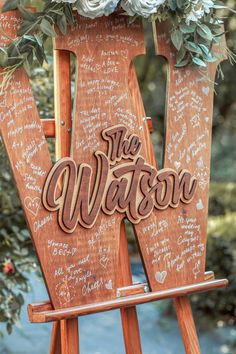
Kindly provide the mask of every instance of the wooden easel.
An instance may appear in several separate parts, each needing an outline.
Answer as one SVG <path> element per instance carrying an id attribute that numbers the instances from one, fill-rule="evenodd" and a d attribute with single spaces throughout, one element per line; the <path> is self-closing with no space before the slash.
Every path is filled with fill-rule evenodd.
<path id="1" fill-rule="evenodd" d="M 137 354 L 142 353 L 137 315 L 135 306 L 160 299 L 173 298 L 186 354 L 200 354 L 200 348 L 188 296 L 194 293 L 216 289 L 227 285 L 227 280 L 215 280 L 212 272 L 205 273 L 205 263 L 197 266 L 196 271 L 186 275 L 187 280 L 175 279 L 175 275 L 170 280 L 172 286 L 163 286 L 166 275 L 163 271 L 157 279 L 159 284 L 156 284 L 154 275 L 149 267 L 147 255 L 141 250 L 145 268 L 150 284 L 132 284 L 132 280 L 124 222 L 122 222 L 120 231 L 119 252 L 119 262 L 116 271 L 117 275 L 115 291 L 116 295 L 106 299 L 92 302 L 84 302 L 78 306 L 71 302 L 72 306 L 61 306 L 50 301 L 29 305 L 28 309 L 30 321 L 34 323 L 47 322 L 54 322 L 53 327 L 50 354 L 79 354 L 78 317 L 86 315 L 120 308 L 126 350 L 126 354 Z M 191 117 L 196 105 L 204 110 L 198 113 L 205 118 L 205 131 L 209 133 L 208 128 L 211 124 L 213 92 L 196 70 L 188 68 L 177 72 L 174 68 L 172 49 L 168 40 L 168 29 L 164 27 L 157 28 L 156 42 L 158 53 L 167 57 L 169 62 L 169 83 L 167 99 L 167 118 L 165 167 L 171 168 L 173 163 L 175 169 L 179 169 L 182 162 L 176 159 L 170 145 L 176 141 L 172 136 L 173 131 L 180 133 L 175 126 L 176 121 L 175 116 L 180 116 L 183 109 L 185 114 L 194 119 L 189 123 L 183 118 L 190 136 L 179 140 L 179 149 L 186 145 L 186 140 L 200 139 L 191 131 L 190 126 L 198 127 L 199 122 L 198 117 Z M 45 137 L 55 137 L 57 160 L 71 155 L 71 133 L 76 126 L 72 126 L 71 111 L 71 97 L 70 56 L 67 39 L 72 43 L 75 38 L 75 34 L 70 32 L 69 37 L 56 39 L 54 59 L 55 85 L 55 119 L 41 121 Z M 141 119 L 139 123 L 147 142 L 144 149 L 149 162 L 156 166 L 155 160 L 149 134 L 152 130 L 151 119 L 144 119 L 145 115 L 134 69 L 132 64 L 128 72 L 128 85 L 130 93 L 129 99 L 135 107 L 137 116 Z M 208 197 L 205 189 L 208 183 L 204 178 L 207 170 L 209 178 L 210 142 L 210 135 L 204 142 L 207 150 L 205 163 L 198 175 L 203 188 L 196 197 L 197 209 L 201 213 L 203 221 L 202 228 L 205 233 L 205 224 L 207 217 L 207 201 Z M 34 235 L 34 239 L 51 297 L 56 298 L 48 271 L 44 264 L 45 260 L 40 253 L 38 240 Z M 9 133 L 9 123 L 0 128 L 13 169 L 16 163 L 10 149 L 10 143 L 5 132 Z M 141 32 L 140 25 L 133 24 L 136 31 L 134 35 L 139 51 L 143 44 L 139 36 Z M 108 19 L 100 19 L 94 34 L 99 35 L 99 30 L 106 28 L 110 25 Z M 25 209 L 28 219 L 29 226 L 31 227 L 35 210 L 29 210 L 29 205 L 25 203 Z M 126 65 L 136 52 L 131 50 L 131 57 L 128 51 L 122 49 Z M 127 22 L 113 16 L 114 24 L 119 25 L 126 30 Z M 213 80 L 217 65 L 211 64 L 207 72 Z M 85 19 L 76 34 L 83 41 Z M 22 201 L 24 197 L 22 184 L 18 182 Z M 179 83 L 187 81 L 189 86 L 180 85 L 183 89 L 179 90 Z M 22 73 L 18 73 L 15 79 L 21 80 Z M 193 105 L 187 105 L 191 97 L 193 98 Z M 171 231 L 174 235 L 176 227 L 175 223 Z M 181 95 L 182 105 L 178 106 L 179 99 Z M 19 176 L 15 174 L 16 181 L 21 181 Z M 100 46 L 104 46 L 97 36 Z M 81 90 L 81 100 L 85 99 Z M 17 97 L 8 100 L 17 101 Z M 113 47 L 119 48 L 119 43 Z M 129 40 L 122 37 L 122 41 Z M 92 51 L 88 44 L 88 51 Z M 176 215 L 173 211 L 173 220 Z M 136 233 L 140 231 L 137 226 Z M 141 54 L 137 50 L 136 54 Z M 140 240 L 140 249 L 142 244 Z"/>

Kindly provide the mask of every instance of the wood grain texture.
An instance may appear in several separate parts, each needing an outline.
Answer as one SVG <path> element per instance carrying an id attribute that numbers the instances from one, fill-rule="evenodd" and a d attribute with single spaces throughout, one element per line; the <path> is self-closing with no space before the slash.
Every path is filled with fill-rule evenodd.
<path id="1" fill-rule="evenodd" d="M 121 297 L 125 297 L 133 295 L 142 294 L 149 292 L 151 292 L 146 287 L 149 285 L 146 283 L 135 282 L 132 286 L 127 286 L 119 288 L 117 289 L 120 293 Z M 29 305 L 28 310 L 29 311 L 31 317 L 33 312 L 37 313 L 42 312 L 48 311 L 52 311 L 53 309 L 52 303 L 49 301 L 42 301 L 42 302 Z M 215 280 L 215 276 L 213 272 L 210 271 L 205 273 L 205 281 L 208 281 Z"/>
<path id="2" fill-rule="evenodd" d="M 70 53 L 66 51 L 60 51 L 54 50 L 54 87 L 55 109 L 55 116 L 56 138 L 56 159 L 70 156 L 71 144 L 72 115 L 71 94 L 71 84 L 70 61 Z"/>
<path id="3" fill-rule="evenodd" d="M 185 297 L 179 297 L 175 299 L 174 300 L 175 308 L 178 320 L 178 322 L 183 341 L 185 349 L 185 353 L 188 354 L 200 354 L 201 352 L 195 325 L 193 318 L 193 316 L 189 299 L 186 295 Z"/>
<path id="4" fill-rule="evenodd" d="M 127 81 L 131 61 L 134 56 L 143 52 L 143 35 L 137 22 L 128 27 L 125 17 L 115 15 L 106 19 L 102 18 L 95 21 L 79 18 L 77 31 L 71 32 L 65 37 L 56 39 L 56 48 L 71 51 L 77 56 L 78 64 L 77 96 L 72 136 L 73 146 L 72 156 L 77 163 L 84 161 L 93 167 L 95 163 L 93 153 L 97 150 L 106 151 L 106 147 L 101 139 L 100 132 L 105 128 L 115 124 L 122 124 L 127 127 L 130 133 L 135 132 L 144 143 L 139 154 L 147 161 L 154 161 L 148 129 L 142 109 L 137 110 L 135 103 L 141 100 L 138 88 L 131 90 L 132 83 Z M 172 211 L 164 212 L 158 210 L 154 212 L 145 220 L 135 225 L 135 229 L 149 282 L 152 289 L 166 289 L 184 284 L 200 281 L 198 259 L 205 254 L 200 250 L 205 247 L 198 235 L 193 235 L 193 241 L 187 240 L 178 245 L 178 238 L 171 236 L 173 218 L 170 216 L 177 213 Z M 118 235 L 116 225 L 121 222 L 122 216 L 117 213 L 114 226 L 105 232 L 102 238 L 105 243 L 104 249 L 108 249 L 107 245 L 112 243 L 110 256 L 117 263 Z M 106 285 L 116 288 L 114 275 L 108 273 L 110 280 L 106 279 Z M 191 227 L 200 233 L 200 226 L 193 217 L 189 222 Z M 107 220 L 105 215 L 100 215 L 96 222 L 96 229 Z M 87 232 L 85 236 L 94 241 L 94 227 L 91 233 Z M 94 252 L 98 253 L 98 245 L 94 242 Z M 92 256 L 91 263 L 95 267 L 97 263 Z M 192 262 L 188 267 L 187 260 L 191 256 Z M 103 278 L 99 272 L 96 272 L 101 282 Z M 81 240 L 82 244 L 86 246 L 86 239 Z M 195 244 L 189 251 L 189 243 Z M 112 34 L 119 25 L 119 30 Z M 109 295 L 114 296 L 112 290 Z M 113 50 L 111 51 L 111 41 Z M 94 100 L 90 100 L 93 95 Z M 82 247 L 85 252 L 86 247 Z M 103 256 L 108 259 L 107 255 Z M 116 269 L 112 267 L 108 269 Z"/>
<path id="5" fill-rule="evenodd" d="M 169 232 L 180 240 L 179 235 L 181 235 L 181 241 L 197 237 L 199 239 L 198 248 L 189 254 L 187 260 L 188 265 L 187 272 L 192 268 L 192 272 L 196 281 L 203 278 L 203 274 L 205 270 L 208 206 L 210 173 L 211 143 L 214 86 L 216 69 L 220 61 L 211 64 L 204 70 L 200 70 L 196 68 L 189 68 L 175 69 L 175 51 L 170 43 L 168 23 L 160 25 L 154 25 L 154 34 L 157 54 L 162 55 L 167 59 L 169 66 L 167 81 L 165 150 L 164 159 L 164 167 L 174 167 L 180 169 L 184 167 L 189 169 L 198 180 L 199 187 L 192 205 L 182 209 L 182 214 L 177 211 L 172 213 L 172 220 Z M 175 308 L 186 354 L 200 354 L 200 348 L 195 326 L 192 312 L 189 300 L 187 296 L 183 296 L 174 299 Z M 195 241 L 189 243 L 189 248 L 195 246 Z M 213 276 L 209 272 L 209 279 Z M 195 230 L 190 228 L 191 224 Z M 197 224 L 199 228 L 197 232 Z M 183 259 L 182 262 L 187 261 Z"/>
<path id="6" fill-rule="evenodd" d="M 77 354 L 79 353 L 78 342 L 78 323 L 77 318 L 73 319 L 68 319 L 60 321 L 61 341 L 61 354 Z"/>
<path id="7" fill-rule="evenodd" d="M 137 314 L 136 307 L 132 307 L 128 308 L 123 308 L 120 310 L 123 332 L 123 336 L 126 350 L 126 354 L 141 354 L 142 350 L 139 327 Z M 118 283 L 117 283 L 120 288 L 127 286 L 129 289 L 132 284 L 132 276 L 130 263 L 129 258 L 128 245 L 124 222 L 121 223 L 120 238 L 119 261 Z M 123 292 L 119 291 L 121 296 Z"/>
<path id="8" fill-rule="evenodd" d="M 140 231 L 147 247 L 142 249 L 142 254 L 148 266 L 147 270 L 152 290 L 165 289 L 198 282 L 203 280 L 205 271 L 206 241 L 206 229 L 208 213 L 208 194 L 210 170 L 211 136 L 214 85 L 213 84 L 218 63 L 212 63 L 202 74 L 194 67 L 179 69 L 175 69 L 175 54 L 170 43 L 168 23 L 159 24 L 155 27 L 156 35 L 156 45 L 158 49 L 158 55 L 164 55 L 168 60 L 168 81 L 166 107 L 166 122 L 164 168 L 172 168 L 178 171 L 185 169 L 189 170 L 199 183 L 193 201 L 188 205 L 181 204 L 176 209 L 163 211 L 155 215 L 153 222 L 141 223 L 135 228 L 142 228 Z"/>
<path id="9" fill-rule="evenodd" d="M 51 337 L 50 350 L 50 354 L 62 354 L 61 349 L 61 328 L 59 320 L 58 322 L 54 322 L 53 325 Z"/>
<path id="10" fill-rule="evenodd" d="M 52 164 L 41 121 L 39 117 L 29 81 L 24 69 L 20 69 L 14 73 L 10 83 L 0 98 L 1 113 L 0 118 L 0 130 L 9 159 L 13 174 L 31 234 L 49 293 L 51 299 L 55 307 L 60 307 L 58 296 L 53 279 L 55 271 L 58 267 L 58 258 L 54 258 L 50 241 L 54 236 L 60 242 L 65 245 L 64 233 L 60 231 L 54 217 L 46 212 L 41 203 L 41 194 L 44 183 L 45 177 L 50 169 Z M 17 12 L 12 12 L 0 15 L 0 23 L 2 27 L 11 38 L 13 38 L 21 22 L 21 18 Z M 0 41 L 1 47 L 7 45 L 7 41 L 5 37 L 1 35 Z M 67 259 L 62 255 L 61 259 Z"/>
<path id="11" fill-rule="evenodd" d="M 51 322 L 65 319 L 69 319 L 96 313 L 101 312 L 109 311 L 126 307 L 130 307 L 143 304 L 150 302 L 171 298 L 182 297 L 196 293 L 219 289 L 228 285 L 228 281 L 225 279 L 218 280 L 204 281 L 204 282 L 191 285 L 188 285 L 173 289 L 167 290 L 162 290 L 157 292 L 153 292 L 120 298 L 104 302 L 97 303 L 79 306 L 65 309 L 37 312 L 37 305 L 32 304 L 28 306 L 28 315 L 31 322 L 34 323 Z"/>
<path id="12" fill-rule="evenodd" d="M 131 59 L 136 55 L 144 52 L 143 32 L 139 22 L 129 26 L 127 18 L 121 16 L 113 16 L 92 21 L 80 17 L 77 30 L 69 32 L 67 36 L 63 37 L 58 36 L 55 47 L 59 50 L 69 50 L 76 55 L 78 63 L 76 86 L 77 87 L 72 134 L 72 150 L 71 155 L 78 164 L 84 162 L 96 168 L 96 161 L 93 154 L 100 146 L 104 152 L 106 148 L 106 142 L 102 142 L 101 131 L 115 122 L 122 123 L 123 119 L 131 125 L 131 134 L 134 130 L 133 125 L 137 126 L 138 122 L 133 112 L 133 107 L 129 100 L 130 94 L 128 84 L 128 76 Z M 120 224 L 124 216 L 117 214 L 112 217 L 100 214 L 92 230 L 85 230 L 78 226 L 73 236 L 79 246 L 81 258 L 90 256 L 86 268 L 91 275 L 86 284 L 85 295 L 80 296 L 79 301 L 89 303 L 103 299 L 116 298 L 116 293 L 118 278 L 119 245 L 120 241 Z M 96 176 L 92 175 L 92 184 Z M 81 294 L 81 288 L 77 292 Z"/>
<path id="13" fill-rule="evenodd" d="M 55 124 L 56 135 L 55 144 L 56 158 L 59 159 L 65 157 L 70 156 L 71 140 L 72 115 L 71 108 L 71 88 L 70 65 L 70 53 L 65 51 L 58 51 L 54 50 L 54 86 L 55 108 Z M 79 354 L 79 329 L 78 318 L 74 319 L 66 319 L 62 321 L 54 322 L 52 336 L 51 347 L 50 349 L 53 354 L 71 354 L 69 353 Z"/>
<path id="14" fill-rule="evenodd" d="M 55 119 L 41 119 L 41 121 L 45 137 L 48 138 L 55 138 L 56 133 L 55 124 Z"/>

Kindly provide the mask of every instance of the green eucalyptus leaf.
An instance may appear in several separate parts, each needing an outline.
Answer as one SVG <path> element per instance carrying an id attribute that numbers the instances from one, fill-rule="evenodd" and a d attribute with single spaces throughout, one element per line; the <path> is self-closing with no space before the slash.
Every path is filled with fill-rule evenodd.
<path id="1" fill-rule="evenodd" d="M 35 34 L 34 35 L 34 36 L 39 46 L 42 47 L 43 43 L 41 37 L 39 35 Z"/>
<path id="2" fill-rule="evenodd" d="M 187 52 L 186 48 L 182 45 L 176 56 L 176 64 L 178 64 L 182 62 L 186 56 Z"/>
<path id="3" fill-rule="evenodd" d="M 199 46 L 193 42 L 189 42 L 191 41 L 187 42 L 184 45 L 187 50 L 191 52 L 197 53 L 198 54 L 202 54 L 201 48 L 199 48 Z"/>
<path id="4" fill-rule="evenodd" d="M 202 44 L 197 45 L 201 48 L 202 52 L 206 55 L 208 55 L 210 51 L 210 47 L 209 49 L 206 45 Z"/>
<path id="5" fill-rule="evenodd" d="M 5 67 L 8 60 L 8 55 L 7 51 L 3 48 L 0 48 L 0 66 Z"/>
<path id="6" fill-rule="evenodd" d="M 177 9 L 177 5 L 176 0 L 168 0 L 168 4 L 171 10 L 174 11 Z"/>
<path id="7" fill-rule="evenodd" d="M 39 46 L 38 45 L 35 49 L 34 53 L 37 60 L 42 67 L 43 64 L 45 60 L 46 62 L 46 58 L 43 48 Z"/>
<path id="8" fill-rule="evenodd" d="M 181 68 L 187 66 L 189 63 L 189 58 L 187 58 L 185 59 L 180 62 L 175 64 L 176 69 L 177 68 Z"/>
<path id="9" fill-rule="evenodd" d="M 18 5 L 18 10 L 19 10 L 24 20 L 31 21 L 35 21 L 36 17 L 34 13 L 30 12 L 21 4 Z"/>
<path id="10" fill-rule="evenodd" d="M 35 21 L 31 21 L 25 20 L 20 27 L 20 29 L 19 29 L 17 34 L 20 38 L 21 37 L 24 35 L 29 34 L 35 31 L 38 26 L 38 25 Z"/>
<path id="11" fill-rule="evenodd" d="M 188 24 L 180 24 L 180 26 L 179 27 L 181 32 L 185 34 L 194 33 L 194 32 L 196 28 L 196 24 L 186 25 Z"/>
<path id="12" fill-rule="evenodd" d="M 58 16 L 57 20 L 57 24 L 60 30 L 63 35 L 66 35 L 67 31 L 67 20 L 65 14 L 61 15 L 63 16 Z"/>
<path id="13" fill-rule="evenodd" d="M 51 23 L 47 20 L 46 19 L 42 19 L 41 23 L 40 24 L 40 28 L 44 34 L 50 37 L 54 37 L 56 36 L 56 32 L 55 32 L 53 27 Z"/>
<path id="14" fill-rule="evenodd" d="M 171 38 L 172 42 L 177 50 L 181 50 L 180 49 L 183 43 L 183 35 L 181 31 L 177 29 L 171 32 Z"/>
<path id="15" fill-rule="evenodd" d="M 19 5 L 21 0 L 10 0 L 12 1 L 6 0 L 2 8 L 2 12 L 7 12 L 12 10 L 16 10 L 17 9 Z"/>
<path id="16" fill-rule="evenodd" d="M 197 28 L 197 32 L 201 37 L 210 41 L 213 39 L 213 35 L 210 29 L 207 25 L 203 24 L 200 24 Z"/>
<path id="17" fill-rule="evenodd" d="M 207 67 L 207 65 L 204 61 L 197 57 L 193 57 L 192 60 L 193 63 L 198 66 L 203 67 Z"/>
<path id="18" fill-rule="evenodd" d="M 33 42 L 37 42 L 35 36 L 31 35 L 23 35 L 22 38 L 26 39 Z"/>

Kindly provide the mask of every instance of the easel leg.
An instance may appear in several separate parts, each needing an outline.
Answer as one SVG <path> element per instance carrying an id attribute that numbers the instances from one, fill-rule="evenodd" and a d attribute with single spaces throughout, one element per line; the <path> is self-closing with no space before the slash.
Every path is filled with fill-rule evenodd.
<path id="1" fill-rule="evenodd" d="M 140 354 L 142 353 L 140 336 L 139 331 L 139 327 L 137 315 L 136 307 L 133 307 L 129 308 L 121 309 L 121 316 L 123 329 L 124 341 L 125 342 L 126 354 Z"/>
<path id="2" fill-rule="evenodd" d="M 194 321 L 191 307 L 189 299 L 187 296 L 183 296 L 185 297 L 174 298 L 174 303 L 180 329 L 184 344 L 186 354 L 201 354 L 198 338 Z"/>
<path id="3" fill-rule="evenodd" d="M 141 342 L 140 337 L 139 327 L 136 309 L 136 307 L 131 307 L 129 308 L 124 308 L 120 310 L 123 329 L 123 333 L 126 351 L 126 354 L 142 354 Z M 130 267 L 127 240 L 124 223 L 122 223 L 121 227 L 120 248 L 120 252 L 119 256 L 120 260 L 120 273 L 119 286 L 121 287 L 128 286 L 132 284 L 132 275 Z"/>
<path id="4" fill-rule="evenodd" d="M 60 321 L 61 341 L 61 354 L 79 354 L 79 342 L 78 323 L 78 319 L 73 319 L 71 320 L 66 320 Z"/>
<path id="5" fill-rule="evenodd" d="M 78 319 L 73 319 L 71 320 L 66 320 L 55 322 L 53 325 L 51 344 L 50 350 L 50 354 L 79 354 L 79 342 L 78 323 Z"/>
<path id="6" fill-rule="evenodd" d="M 60 322 L 58 321 L 53 323 L 52 333 L 51 340 L 50 350 L 50 354 L 61 354 L 61 341 L 60 326 Z"/>

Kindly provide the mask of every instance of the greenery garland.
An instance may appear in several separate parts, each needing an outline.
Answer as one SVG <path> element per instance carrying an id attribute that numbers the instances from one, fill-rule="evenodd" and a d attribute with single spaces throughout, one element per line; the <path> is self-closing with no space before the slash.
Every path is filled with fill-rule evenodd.
<path id="1" fill-rule="evenodd" d="M 55 37 L 56 33 L 53 27 L 57 26 L 62 34 L 66 34 L 68 26 L 75 26 L 75 11 L 78 11 L 81 15 L 93 18 L 109 14 L 121 7 L 132 20 L 139 16 L 147 18 L 151 21 L 159 20 L 163 21 L 169 18 L 172 24 L 172 28 L 170 34 L 171 40 L 176 49 L 176 67 L 183 67 L 190 64 L 200 67 L 206 67 L 207 63 L 216 61 L 218 59 L 212 49 L 214 44 L 219 44 L 223 34 L 222 27 L 223 22 L 217 15 L 216 10 L 227 8 L 224 4 L 217 0 L 103 0 L 43 0 L 44 6 L 42 11 L 34 13 L 26 9 L 26 0 L 7 0 L 4 5 L 2 11 L 5 12 L 12 10 L 18 9 L 23 17 L 23 21 L 17 34 L 17 38 L 11 41 L 9 46 L 5 48 L 0 48 L 0 66 L 5 67 L 2 87 L 6 86 L 15 70 L 23 65 L 28 72 L 35 58 L 41 66 L 46 59 L 44 47 L 46 40 L 50 37 Z M 222 48 L 222 55 L 224 54 L 226 48 Z M 4 30 L 0 27 L 2 34 Z"/>

